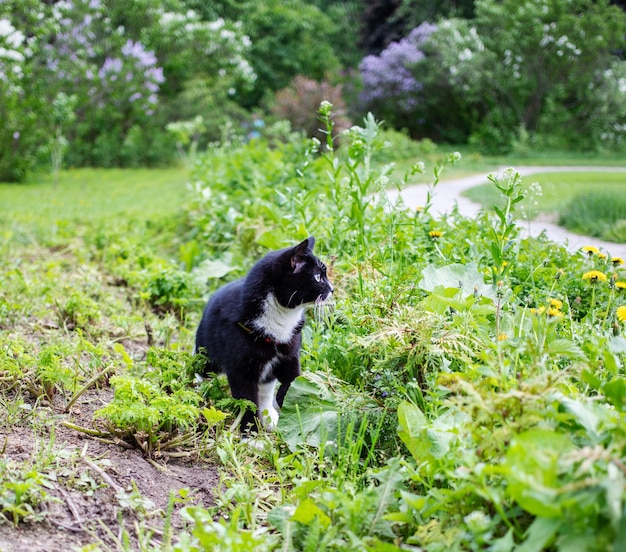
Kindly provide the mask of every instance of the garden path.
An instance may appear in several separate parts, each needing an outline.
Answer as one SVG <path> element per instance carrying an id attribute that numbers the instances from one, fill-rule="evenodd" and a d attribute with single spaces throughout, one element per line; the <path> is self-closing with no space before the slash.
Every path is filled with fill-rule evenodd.
<path id="1" fill-rule="evenodd" d="M 431 199 L 431 213 L 437 215 L 451 212 L 456 203 L 460 212 L 464 216 L 475 217 L 481 208 L 480 205 L 461 195 L 463 191 L 488 182 L 486 173 L 452 180 L 444 180 L 439 182 Z M 603 250 L 612 256 L 626 257 L 626 243 L 619 243 L 607 242 L 592 237 L 576 234 L 540 216 L 537 220 L 519 222 L 523 232 L 532 236 L 538 236 L 544 229 L 549 239 L 555 242 L 563 243 L 570 251 L 574 251 L 585 245 L 593 245 Z M 523 178 L 537 173 L 560 172 L 626 172 L 625 167 L 575 166 L 529 166 L 514 168 Z M 428 185 L 412 185 L 400 191 L 388 191 L 389 199 L 394 200 L 401 194 L 405 206 L 415 208 L 426 203 Z M 501 167 L 499 172 L 505 169 Z"/>

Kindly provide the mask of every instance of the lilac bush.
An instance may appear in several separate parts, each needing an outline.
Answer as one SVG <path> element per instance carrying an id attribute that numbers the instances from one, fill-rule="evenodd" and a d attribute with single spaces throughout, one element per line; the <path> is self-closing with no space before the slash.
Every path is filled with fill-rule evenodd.
<path id="1" fill-rule="evenodd" d="M 149 125 L 159 102 L 159 90 L 165 79 L 155 53 L 138 41 L 127 36 L 123 27 L 113 28 L 105 5 L 98 0 L 63 0 L 52 7 L 51 14 L 56 26 L 52 39 L 41 49 L 47 73 L 43 77 L 50 85 L 50 91 L 71 90 L 76 96 L 76 123 L 67 133 L 72 147 L 67 151 L 70 162 L 81 164 L 115 165 L 125 163 L 122 153 L 132 127 Z"/>
<path id="2" fill-rule="evenodd" d="M 421 49 L 425 41 L 436 28 L 434 24 L 424 23 L 411 31 L 408 36 L 397 42 L 393 42 L 378 56 L 371 55 L 364 58 L 361 62 L 359 68 L 361 74 L 363 87 L 360 97 L 360 102 L 365 110 L 370 110 L 383 117 L 393 124 L 413 114 L 421 100 L 422 84 L 417 78 L 415 69 L 424 58 L 424 54 Z"/>
<path id="3" fill-rule="evenodd" d="M 39 94 L 40 89 L 34 77 L 35 60 L 38 54 L 41 39 L 48 36 L 51 25 L 49 19 L 38 16 L 42 3 L 38 0 L 2 0 L 0 4 L 0 181 L 19 181 L 24 179 L 37 160 L 37 152 L 40 145 L 47 135 L 48 105 L 44 97 Z"/>
<path id="4" fill-rule="evenodd" d="M 242 89 L 254 82 L 255 75 L 246 59 L 250 44 L 239 23 L 222 20 L 204 21 L 181 0 L 169 0 L 166 9 L 162 3 L 134 0 L 118 3 L 101 0 L 62 0 L 54 3 L 37 0 L 1 0 L 0 5 L 0 98 L 0 178 L 21 179 L 27 170 L 16 165 L 25 163 L 30 166 L 37 159 L 48 164 L 58 130 L 50 107 L 61 92 L 76 97 L 71 124 L 64 124 L 63 135 L 68 141 L 65 159 L 69 164 L 106 166 L 148 164 L 166 161 L 175 155 L 175 145 L 164 127 L 173 120 L 215 113 L 216 119 L 207 118 L 207 125 L 217 127 L 229 113 L 225 106 Z M 202 91 L 204 102 L 189 97 L 189 89 Z"/>

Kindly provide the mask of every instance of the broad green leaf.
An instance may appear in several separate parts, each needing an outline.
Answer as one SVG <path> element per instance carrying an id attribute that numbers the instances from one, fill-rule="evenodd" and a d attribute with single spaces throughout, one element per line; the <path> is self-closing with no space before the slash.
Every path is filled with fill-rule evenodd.
<path id="1" fill-rule="evenodd" d="M 616 354 L 626 354 L 626 338 L 620 336 L 616 336 L 611 338 L 609 342 L 609 347 L 612 352 Z"/>
<path id="2" fill-rule="evenodd" d="M 412 456 L 419 462 L 423 461 L 428 454 L 428 448 L 423 441 L 422 436 L 426 427 L 426 419 L 423 413 L 413 404 L 404 401 L 399 404 L 397 412 L 399 425 L 398 434 L 407 447 Z"/>
<path id="3" fill-rule="evenodd" d="M 273 508 L 269 513 L 267 517 L 269 522 L 275 527 L 282 533 L 284 534 L 287 528 L 287 526 L 295 509 L 292 505 L 281 505 Z"/>
<path id="4" fill-rule="evenodd" d="M 398 407 L 398 420 L 399 424 L 398 435 L 405 444 L 414 458 L 419 462 L 431 459 L 440 459 L 449 451 L 451 442 L 455 437 L 454 428 L 457 422 L 450 417 L 444 414 L 432 422 L 428 421 L 418 407 L 404 400 Z"/>
<path id="5" fill-rule="evenodd" d="M 227 414 L 217 409 L 213 406 L 201 408 L 200 412 L 204 417 L 210 427 L 212 427 L 216 425 L 222 421 L 227 417 Z"/>
<path id="6" fill-rule="evenodd" d="M 526 540 L 516 548 L 516 552 L 544 552 L 554 539 L 562 524 L 562 520 L 557 518 L 545 518 L 541 517 L 535 519 L 528 529 L 526 535 Z"/>
<path id="7" fill-rule="evenodd" d="M 577 401 L 568 397 L 562 396 L 558 399 L 563 406 L 587 432 L 594 440 L 599 440 L 598 427 L 600 423 L 600 418 L 594 408 L 595 404 L 582 402 L 582 399 Z"/>
<path id="8" fill-rule="evenodd" d="M 626 410 L 626 379 L 622 378 L 616 378 L 605 384 L 603 388 L 604 394 L 609 401 L 617 408 L 623 411 Z"/>
<path id="9" fill-rule="evenodd" d="M 308 526 L 316 517 L 324 529 L 330 525 L 331 521 L 327 514 L 320 509 L 311 499 L 306 498 L 300 502 L 300 503 L 291 517 L 291 520 Z"/>
<path id="10" fill-rule="evenodd" d="M 421 511 L 425 506 L 427 501 L 426 497 L 405 491 L 400 491 L 400 495 L 403 502 L 410 506 L 413 510 Z"/>
<path id="11" fill-rule="evenodd" d="M 475 263 L 469 263 L 466 265 L 456 263 L 438 268 L 431 264 L 426 267 L 422 272 L 422 278 L 418 284 L 420 288 L 431 293 L 438 287 L 459 289 L 461 293 L 461 297 L 465 298 L 475 294 L 496 299 L 496 294 L 493 286 L 485 284 L 482 274 L 479 272 Z"/>
<path id="12" fill-rule="evenodd" d="M 292 383 L 282 408 L 277 430 L 285 441 L 291 451 L 295 451 L 301 443 L 317 447 L 324 442 L 337 439 L 339 422 L 339 409 L 332 395 L 314 375 L 308 373 L 299 377 Z"/>
<path id="13" fill-rule="evenodd" d="M 508 450 L 503 464 L 505 477 L 508 483 L 508 492 L 512 497 L 523 509 L 536 516 L 549 517 L 559 516 L 562 511 L 562 507 L 558 499 L 561 486 L 559 479 L 559 460 L 562 455 L 572 450 L 573 444 L 568 436 L 548 430 L 540 429 L 533 429 L 518 435 L 513 439 Z"/>
<path id="14" fill-rule="evenodd" d="M 550 354 L 568 356 L 574 358 L 578 358 L 583 356 L 582 350 L 572 341 L 568 339 L 556 339 L 549 341 L 546 348 L 546 352 Z"/>
<path id="15" fill-rule="evenodd" d="M 257 244 L 258 244 L 269 249 L 280 249 L 290 244 L 291 240 L 287 237 L 283 231 L 277 229 L 275 230 L 267 231 L 259 235 L 256 239 Z"/>
<path id="16" fill-rule="evenodd" d="M 387 468 L 374 473 L 373 476 L 378 482 L 376 489 L 376 494 L 378 495 L 376 512 L 369 523 L 370 525 L 367 534 L 373 536 L 374 534 L 383 535 L 393 538 L 394 534 L 391 525 L 384 515 L 394 501 L 397 491 L 403 486 L 404 478 L 401 468 L 401 464 L 398 458 L 389 460 Z"/>
<path id="17" fill-rule="evenodd" d="M 196 282 L 205 282 L 209 279 L 214 278 L 218 279 L 223 277 L 237 268 L 238 267 L 231 266 L 219 260 L 211 260 L 207 259 L 201 263 L 195 268 L 192 271 L 192 276 Z"/>
<path id="18" fill-rule="evenodd" d="M 489 548 L 489 552 L 512 552 L 515 546 L 515 542 L 513 536 L 513 531 L 511 528 L 504 536 L 494 540 Z"/>
<path id="19" fill-rule="evenodd" d="M 600 389 L 603 383 L 601 379 L 596 376 L 591 371 L 587 369 L 583 369 L 581 373 L 581 380 L 587 384 L 592 388 L 596 390 Z"/>

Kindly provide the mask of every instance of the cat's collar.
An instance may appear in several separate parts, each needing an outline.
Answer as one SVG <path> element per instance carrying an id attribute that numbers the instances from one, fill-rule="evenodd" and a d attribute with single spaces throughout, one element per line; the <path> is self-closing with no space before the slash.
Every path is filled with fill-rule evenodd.
<path id="1" fill-rule="evenodd" d="M 237 325 L 245 331 L 246 333 L 251 334 L 259 333 L 259 332 L 252 329 L 240 322 L 237 322 Z M 263 339 L 266 343 L 270 344 L 274 342 L 275 341 L 271 338 L 267 336 L 263 335 Z"/>

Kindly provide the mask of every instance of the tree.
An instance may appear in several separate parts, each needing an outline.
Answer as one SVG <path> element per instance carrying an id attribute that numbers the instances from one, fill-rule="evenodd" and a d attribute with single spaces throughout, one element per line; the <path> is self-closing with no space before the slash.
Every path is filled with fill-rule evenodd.
<path id="1" fill-rule="evenodd" d="M 363 8 L 361 31 L 361 44 L 367 53 L 376 55 L 381 53 L 390 43 L 399 41 L 424 22 L 435 23 L 442 18 L 451 18 L 456 17 L 469 19 L 473 17 L 475 0 L 362 0 Z"/>
<path id="2" fill-rule="evenodd" d="M 575 147 L 581 149 L 604 147 L 622 147 L 626 139 L 626 91 L 624 62 L 619 56 L 626 32 L 626 13 L 606 0 L 476 0 L 475 19 L 447 19 L 439 21 L 437 29 L 418 45 L 412 45 L 413 59 L 405 55 L 396 66 L 382 63 L 400 51 L 398 45 L 408 46 L 407 39 L 391 44 L 372 62 L 366 57 L 361 65 L 362 76 L 366 84 L 363 97 L 370 100 L 368 107 L 376 106 L 370 98 L 380 97 L 380 115 L 393 124 L 408 128 L 413 135 L 456 141 L 468 138 L 486 150 L 506 152 L 520 135 L 556 147 Z M 412 85 L 400 96 L 395 81 Z M 375 72 L 378 80 L 370 79 Z"/>
<path id="3" fill-rule="evenodd" d="M 274 92 L 287 86 L 296 75 L 301 75 L 317 80 L 322 80 L 327 72 L 336 69 L 340 66 L 338 58 L 332 47 L 332 37 L 335 31 L 335 23 L 315 6 L 300 0 L 266 0 L 262 2 L 249 2 L 246 17 L 242 20 L 244 33 L 250 37 L 251 43 L 249 60 L 257 77 L 251 92 L 241 97 L 241 101 L 247 106 L 257 106 L 265 94 Z"/>

